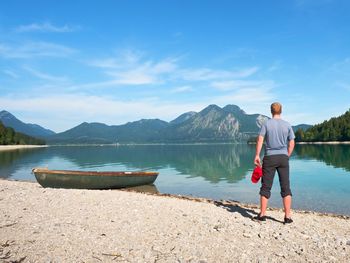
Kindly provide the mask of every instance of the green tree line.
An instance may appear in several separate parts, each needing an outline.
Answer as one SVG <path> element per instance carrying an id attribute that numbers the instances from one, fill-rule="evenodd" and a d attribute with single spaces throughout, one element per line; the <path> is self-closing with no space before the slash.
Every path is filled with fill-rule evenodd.
<path id="1" fill-rule="evenodd" d="M 0 121 L 0 145 L 24 145 L 28 144 L 35 145 L 43 145 L 47 143 L 44 140 L 35 138 L 15 131 L 13 128 L 7 127 L 5 127 Z"/>
<path id="2" fill-rule="evenodd" d="M 350 109 L 346 113 L 338 117 L 331 118 L 331 119 L 320 124 L 315 125 L 305 131 L 298 129 L 295 134 L 296 136 L 296 141 L 309 142 L 313 142 L 320 141 L 318 142 L 335 141 L 350 141 Z"/>

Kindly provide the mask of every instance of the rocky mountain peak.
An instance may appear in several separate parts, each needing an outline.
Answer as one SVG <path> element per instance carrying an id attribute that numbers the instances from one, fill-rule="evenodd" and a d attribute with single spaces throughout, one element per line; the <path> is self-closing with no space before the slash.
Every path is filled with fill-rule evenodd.
<path id="1" fill-rule="evenodd" d="M 230 105 L 226 105 L 223 109 L 224 111 L 238 115 L 242 115 L 246 114 L 246 112 L 242 110 L 239 106 L 231 104 Z"/>
<path id="2" fill-rule="evenodd" d="M 201 115 L 205 115 L 209 113 L 210 112 L 220 112 L 223 110 L 220 107 L 214 104 L 212 104 L 208 106 L 198 113 Z"/>
<path id="3" fill-rule="evenodd" d="M 11 118 L 15 118 L 12 114 L 7 111 L 3 110 L 1 111 L 0 112 L 0 119 L 2 119 L 7 118 L 7 119 Z"/>

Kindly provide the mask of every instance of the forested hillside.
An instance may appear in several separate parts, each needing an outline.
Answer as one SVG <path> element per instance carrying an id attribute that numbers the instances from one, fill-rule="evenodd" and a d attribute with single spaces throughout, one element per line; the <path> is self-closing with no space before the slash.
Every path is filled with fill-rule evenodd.
<path id="1" fill-rule="evenodd" d="M 338 117 L 333 118 L 320 124 L 315 125 L 305 131 L 298 129 L 296 133 L 296 141 L 313 142 L 318 141 L 322 142 L 331 141 L 350 141 L 350 109 L 346 113 Z"/>
<path id="2" fill-rule="evenodd" d="M 0 121 L 0 145 L 19 145 L 19 144 L 23 145 L 27 144 L 36 145 L 41 145 L 45 144 L 45 140 L 35 138 L 21 133 L 15 132 L 14 129 L 6 127 Z"/>

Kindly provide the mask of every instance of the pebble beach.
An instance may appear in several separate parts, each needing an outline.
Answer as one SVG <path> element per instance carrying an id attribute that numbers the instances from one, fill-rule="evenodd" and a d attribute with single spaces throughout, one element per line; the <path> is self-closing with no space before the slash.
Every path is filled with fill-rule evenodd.
<path id="1" fill-rule="evenodd" d="M 228 201 L 219 201 L 140 193 L 116 190 L 80 190 L 43 188 L 37 183 L 0 180 L 0 262 L 350 262 L 350 220 L 348 216 L 322 214 L 314 212 L 294 211 L 293 216 L 294 224 L 283 225 L 283 212 L 278 209 L 269 209 L 267 222 L 257 222 L 251 219 L 258 213 L 257 207 Z"/>
<path id="2" fill-rule="evenodd" d="M 38 148 L 49 147 L 46 145 L 0 145 L 0 151 L 8 151 L 24 149 Z"/>

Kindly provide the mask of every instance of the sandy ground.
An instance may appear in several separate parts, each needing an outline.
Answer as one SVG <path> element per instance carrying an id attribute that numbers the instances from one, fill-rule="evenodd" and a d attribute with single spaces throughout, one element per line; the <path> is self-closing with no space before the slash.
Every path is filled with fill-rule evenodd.
<path id="1" fill-rule="evenodd" d="M 114 190 L 71 190 L 43 188 L 35 183 L 0 180 L 0 262 L 350 262 L 350 217 L 325 215 L 308 212 L 297 212 L 293 214 L 294 223 L 290 225 L 282 224 L 283 214 L 281 210 L 270 210 L 268 220 L 262 223 L 251 220 L 258 210 L 249 206 L 226 202 L 195 201 L 177 198 Z"/>
<path id="2" fill-rule="evenodd" d="M 12 150 L 23 149 L 29 148 L 33 148 L 48 147 L 47 145 L 0 145 L 0 151 Z"/>

